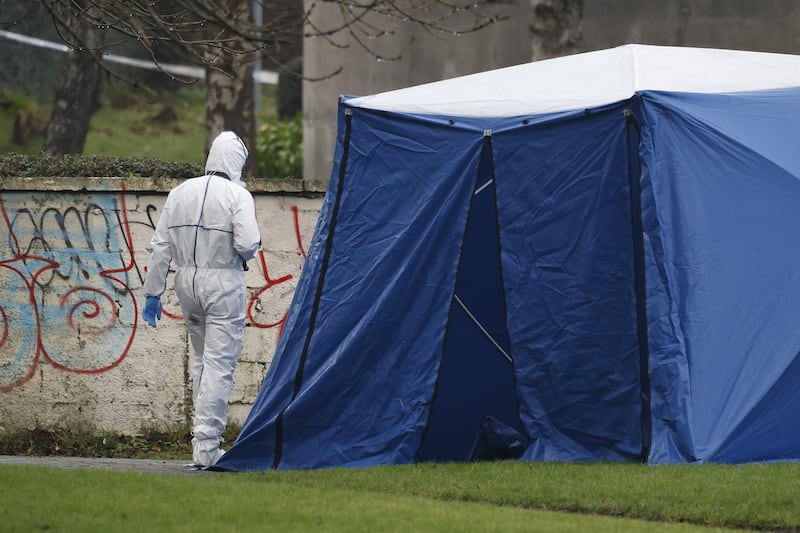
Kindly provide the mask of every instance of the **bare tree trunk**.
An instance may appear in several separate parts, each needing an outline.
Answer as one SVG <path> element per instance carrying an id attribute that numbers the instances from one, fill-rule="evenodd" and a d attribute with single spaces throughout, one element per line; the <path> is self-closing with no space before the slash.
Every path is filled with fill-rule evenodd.
<path id="1" fill-rule="evenodd" d="M 679 46 L 687 46 L 687 39 L 688 27 L 691 20 L 692 12 L 691 0 L 680 0 L 678 5 L 677 30 L 675 44 Z"/>
<path id="2" fill-rule="evenodd" d="M 214 52 L 218 55 L 214 58 L 213 65 L 231 73 L 232 77 L 212 68 L 207 68 L 206 130 L 207 136 L 206 154 L 212 141 L 222 130 L 231 130 L 237 133 L 244 142 L 250 154 L 243 173 L 243 178 L 252 178 L 257 167 L 255 119 L 255 99 L 253 81 L 254 58 L 252 53 L 232 53 Z M 246 2 L 240 4 L 240 17 L 251 17 Z M 245 50 L 245 43 L 241 42 L 238 49 Z"/>
<path id="3" fill-rule="evenodd" d="M 235 73 L 233 78 L 212 69 L 208 69 L 207 74 L 206 123 L 207 143 L 206 149 L 210 148 L 210 143 L 218 133 L 224 130 L 231 130 L 237 133 L 245 143 L 250 154 L 244 170 L 244 177 L 249 178 L 253 176 L 256 166 L 254 100 L 254 94 L 252 77 L 253 71 L 252 62 L 246 65 L 236 64 L 237 58 L 224 58 L 233 63 L 228 69 Z"/>
<path id="4" fill-rule="evenodd" d="M 89 128 L 91 116 L 99 109 L 99 98 L 102 85 L 101 69 L 94 57 L 100 44 L 100 35 L 84 22 L 70 19 L 69 24 L 77 36 L 78 42 L 83 43 L 84 48 L 68 52 L 60 86 L 56 92 L 52 113 L 44 135 L 43 152 L 48 155 L 73 154 L 82 154 Z"/>
<path id="5" fill-rule="evenodd" d="M 544 59 L 566 55 L 577 52 L 581 37 L 582 27 L 583 0 L 530 0 L 531 10 L 531 20 L 532 56 L 534 60 Z"/>

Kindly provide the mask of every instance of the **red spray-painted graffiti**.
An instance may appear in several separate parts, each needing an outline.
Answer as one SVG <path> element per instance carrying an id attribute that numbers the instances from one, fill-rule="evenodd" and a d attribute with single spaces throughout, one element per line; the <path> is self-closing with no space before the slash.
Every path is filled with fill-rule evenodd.
<path id="1" fill-rule="evenodd" d="M 6 392 L 29 382 L 42 360 L 63 371 L 86 374 L 102 373 L 117 367 L 130 352 L 139 322 L 138 303 L 133 290 L 141 287 L 144 270 L 138 266 L 132 228 L 143 227 L 150 233 L 154 223 L 130 220 L 125 191 L 119 195 L 97 194 L 86 199 L 84 205 L 65 208 L 41 207 L 47 200 L 37 202 L 26 196 L 11 196 L 11 204 L 0 197 L 1 222 L 0 233 L 0 330 L 0 392 Z M 271 278 L 265 251 L 258 254 L 259 272 L 264 284 L 253 289 L 247 305 L 247 317 L 251 326 L 261 329 L 276 328 L 279 337 L 289 310 L 261 304 L 267 292 L 292 280 L 293 273 Z M 305 261 L 306 254 L 302 241 L 298 207 L 292 206 L 294 236 L 299 253 Z M 264 307 L 268 307 L 277 320 L 264 318 Z M 181 316 L 165 310 L 164 316 L 181 321 Z M 281 292 L 292 293 L 291 283 Z M 147 213 L 155 211 L 155 206 L 148 206 Z"/>
<path id="2" fill-rule="evenodd" d="M 285 275 L 276 279 L 271 279 L 268 270 L 264 252 L 260 251 L 258 256 L 262 274 L 267 284 L 254 293 L 249 300 L 247 307 L 247 315 L 248 319 L 253 326 L 260 328 L 266 328 L 279 327 L 279 336 L 281 335 L 288 312 L 288 308 L 283 314 L 279 321 L 272 323 L 262 323 L 255 317 L 253 312 L 261 296 L 269 289 L 286 282 L 294 277 L 289 274 Z M 304 261 L 306 257 L 306 253 L 302 241 L 300 230 L 298 210 L 296 206 L 292 206 L 293 218 L 296 239 L 298 248 Z"/>
<path id="3" fill-rule="evenodd" d="M 0 303 L 3 309 L 4 325 L 0 354 L 4 354 L 0 368 L 0 393 L 23 384 L 31 378 L 42 358 L 58 369 L 79 373 L 100 373 L 115 367 L 124 359 L 131 346 L 138 318 L 136 302 L 132 291 L 123 280 L 118 279 L 115 274 L 131 271 L 134 257 L 129 255 L 127 264 L 115 269 L 83 268 L 86 279 L 91 277 L 90 271 L 98 275 L 101 281 L 98 287 L 80 285 L 63 289 L 63 283 L 53 283 L 54 279 L 65 280 L 63 274 L 50 278 L 48 294 L 55 297 L 63 291 L 55 305 L 48 303 L 48 298 L 42 294 L 40 279 L 44 273 L 58 270 L 62 265 L 53 249 L 43 245 L 41 255 L 31 253 L 31 244 L 23 251 L 14 223 L 10 217 L 4 201 L 0 198 L 0 209 L 5 226 L 11 258 L 0 262 L 6 289 L 5 296 Z M 87 359 L 63 349 L 65 343 L 46 342 L 42 332 L 49 327 L 56 326 L 63 318 L 78 338 L 89 336 L 101 338 L 107 335 L 118 337 L 120 332 L 114 327 L 121 315 L 119 302 L 126 299 L 126 314 L 132 318 L 132 326 L 125 342 L 116 352 L 107 352 L 104 357 Z M 48 213 L 53 211 L 45 211 L 37 232 L 33 233 L 29 242 L 46 241 Z M 120 195 L 121 209 L 127 242 L 131 240 L 126 216 L 125 197 Z M 105 318 L 106 322 L 99 327 L 93 325 L 93 319 Z M 66 229 L 65 217 L 60 217 L 58 227 Z M 111 285 L 118 285 L 113 295 L 106 292 Z M 27 295 L 27 300 L 17 301 L 20 294 Z M 87 225 L 80 224 L 87 236 Z M 21 335 L 10 335 L 12 329 Z M 102 313 L 103 309 L 109 307 L 109 313 Z"/>

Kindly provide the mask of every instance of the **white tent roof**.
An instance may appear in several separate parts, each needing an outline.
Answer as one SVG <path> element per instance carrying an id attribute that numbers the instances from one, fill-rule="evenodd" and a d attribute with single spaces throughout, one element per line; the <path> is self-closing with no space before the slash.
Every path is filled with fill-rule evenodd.
<path id="1" fill-rule="evenodd" d="M 613 48 L 540 61 L 347 100 L 351 106 L 410 113 L 463 116 L 513 116 L 580 109 L 624 100 L 643 90 L 713 93 L 728 93 L 800 86 L 800 56 L 783 54 L 716 49 L 643 45 L 632 44 Z"/>

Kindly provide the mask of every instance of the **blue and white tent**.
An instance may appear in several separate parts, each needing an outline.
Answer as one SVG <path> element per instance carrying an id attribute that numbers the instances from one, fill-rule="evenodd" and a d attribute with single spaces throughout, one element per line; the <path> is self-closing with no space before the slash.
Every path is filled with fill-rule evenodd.
<path id="1" fill-rule="evenodd" d="M 217 466 L 230 470 L 298 469 L 505 458 L 533 461 L 606 461 L 668 463 L 786 461 L 800 458 L 800 56 L 725 50 L 631 45 L 537 62 L 370 96 L 340 98 L 338 139 L 330 185 L 277 352 L 240 437 Z"/>

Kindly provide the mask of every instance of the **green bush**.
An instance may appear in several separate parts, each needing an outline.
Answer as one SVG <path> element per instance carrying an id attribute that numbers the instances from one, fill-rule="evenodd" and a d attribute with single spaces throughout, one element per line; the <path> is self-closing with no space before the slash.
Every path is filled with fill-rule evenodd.
<path id="1" fill-rule="evenodd" d="M 303 166 L 302 141 L 302 115 L 298 113 L 294 118 L 288 121 L 281 121 L 275 118 L 263 118 L 257 134 L 256 145 L 258 160 L 257 176 L 263 178 L 302 178 Z"/>
<path id="2" fill-rule="evenodd" d="M 189 178 L 203 174 L 203 166 L 197 163 L 164 161 L 151 159 L 102 156 L 64 155 L 60 156 L 30 155 L 12 153 L 8 154 L 0 154 L 0 176 L 7 177 L 72 177 L 81 176 L 104 177 L 121 177 L 132 176 L 162 178 Z"/>

